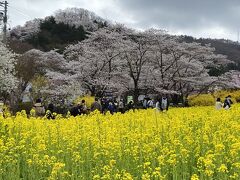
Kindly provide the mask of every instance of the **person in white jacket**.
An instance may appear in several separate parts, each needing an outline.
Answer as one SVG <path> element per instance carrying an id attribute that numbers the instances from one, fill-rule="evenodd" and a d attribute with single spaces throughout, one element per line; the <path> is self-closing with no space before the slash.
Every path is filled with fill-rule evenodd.
<path id="1" fill-rule="evenodd" d="M 223 105 L 223 103 L 222 103 L 220 98 L 217 98 L 215 105 L 216 110 L 218 110 L 222 109 Z"/>
<path id="2" fill-rule="evenodd" d="M 167 111 L 169 107 L 169 102 L 168 98 L 164 95 L 163 94 L 162 98 L 159 99 L 156 104 L 156 109 L 163 111 Z"/>

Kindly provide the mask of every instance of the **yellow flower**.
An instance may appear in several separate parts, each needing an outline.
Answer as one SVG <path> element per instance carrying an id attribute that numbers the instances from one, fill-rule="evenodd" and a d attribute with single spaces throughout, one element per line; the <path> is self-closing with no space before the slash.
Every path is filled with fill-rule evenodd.
<path id="1" fill-rule="evenodd" d="M 222 152 L 224 150 L 225 146 L 222 144 L 219 144 L 215 145 L 215 148 L 216 152 Z"/>
<path id="2" fill-rule="evenodd" d="M 164 165 L 165 159 L 164 161 L 164 156 L 162 154 L 161 156 L 158 156 L 157 160 L 158 158 L 158 162 L 160 165 Z"/>
<path id="3" fill-rule="evenodd" d="M 100 175 L 94 175 L 93 178 L 93 180 L 100 180 L 101 176 L 100 178 Z"/>
<path id="4" fill-rule="evenodd" d="M 168 160 L 166 161 L 171 165 L 176 165 L 177 163 L 177 155 L 175 154 L 171 154 Z"/>
<path id="5" fill-rule="evenodd" d="M 191 180 L 199 180 L 199 176 L 197 174 L 193 174 L 191 177 Z"/>
<path id="6" fill-rule="evenodd" d="M 116 163 L 116 160 L 110 160 L 110 163 L 109 163 L 112 168 Z"/>
<path id="7" fill-rule="evenodd" d="M 65 165 L 64 163 L 57 162 L 59 163 L 55 163 L 53 167 L 53 171 L 57 171 L 66 166 Z"/>
<path id="8" fill-rule="evenodd" d="M 206 175 L 210 177 L 211 176 L 213 175 L 214 171 L 212 170 L 206 169 L 205 172 Z"/>
<path id="9" fill-rule="evenodd" d="M 27 162 L 28 165 L 31 166 L 33 162 L 32 159 L 28 159 Z"/>
<path id="10" fill-rule="evenodd" d="M 225 164 L 221 164 L 219 168 L 218 167 L 218 172 L 228 172 L 228 170 Z"/>
<path id="11" fill-rule="evenodd" d="M 151 179 L 149 174 L 147 173 L 142 175 L 142 180 L 150 180 Z"/>
<path id="12" fill-rule="evenodd" d="M 148 168 L 151 164 L 151 162 L 145 162 L 144 164 L 144 168 Z"/>
<path id="13" fill-rule="evenodd" d="M 133 180 L 133 178 L 131 174 L 126 172 L 124 172 L 122 180 Z"/>

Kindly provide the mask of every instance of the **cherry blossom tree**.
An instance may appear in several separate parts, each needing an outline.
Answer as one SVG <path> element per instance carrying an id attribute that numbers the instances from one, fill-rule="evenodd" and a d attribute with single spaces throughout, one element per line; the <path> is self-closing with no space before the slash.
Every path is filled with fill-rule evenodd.
<path id="1" fill-rule="evenodd" d="M 1 41 L 0 44 L 0 66 L 0 94 L 6 98 L 9 94 L 10 95 L 17 86 L 18 82 L 17 78 L 15 76 L 15 68 L 16 58 L 16 54 L 12 53 Z"/>
<path id="2" fill-rule="evenodd" d="M 100 94 L 100 95 L 107 89 L 116 89 L 120 91 L 124 86 L 118 84 L 124 83 L 124 76 L 120 69 L 119 69 L 122 62 L 120 57 L 121 51 L 119 50 L 121 46 L 122 39 L 120 34 L 112 30 L 107 29 L 103 28 L 91 34 L 91 35 L 88 39 L 78 43 L 79 44 L 71 45 L 65 49 L 65 54 L 66 58 L 71 66 L 74 73 L 78 76 L 78 80 L 82 82 L 85 89 L 89 90 L 93 95 Z"/>
<path id="3" fill-rule="evenodd" d="M 226 65 L 231 62 L 223 55 L 214 55 L 214 49 L 209 46 L 203 46 L 197 43 L 186 43 L 182 42 L 184 43 L 179 43 L 180 49 L 171 50 L 173 59 L 175 63 L 174 69 L 176 70 L 172 76 L 172 82 L 170 89 L 176 90 L 183 94 L 187 97 L 189 93 L 196 91 L 201 91 L 206 90 L 217 82 L 217 77 L 210 76 L 208 73 L 210 68 L 218 68 L 219 66 Z M 180 58 L 176 58 L 176 53 L 182 55 L 178 57 Z"/>
<path id="4" fill-rule="evenodd" d="M 160 92 L 167 91 L 176 94 L 183 94 L 187 97 L 189 93 L 196 91 L 195 92 L 205 91 L 219 82 L 219 78 L 210 76 L 208 72 L 210 68 L 217 68 L 226 65 L 231 62 L 225 56 L 221 55 L 216 55 L 214 52 L 215 49 L 210 47 L 210 45 L 203 46 L 197 43 L 188 43 L 182 42 L 176 37 L 168 35 L 160 31 L 152 30 L 148 31 L 152 44 L 152 55 L 153 55 L 151 63 L 154 68 L 153 73 L 153 77 L 155 80 L 155 89 Z"/>
<path id="5" fill-rule="evenodd" d="M 133 93 L 133 97 L 134 103 L 137 103 L 139 94 L 140 94 L 140 90 L 146 88 L 146 85 L 149 85 L 149 81 L 151 78 L 151 70 L 152 68 L 149 62 L 151 61 L 152 56 L 151 45 L 151 41 L 149 41 L 148 34 L 141 32 L 131 31 L 133 32 L 127 32 L 123 35 L 127 38 L 126 39 L 123 43 L 124 43 L 124 45 L 122 49 L 122 59 L 124 63 L 122 69 L 124 69 L 124 73 L 128 75 L 130 78 L 132 82 L 130 89 L 132 89 Z"/>
<path id="6" fill-rule="evenodd" d="M 55 51 L 43 52 L 39 50 L 33 49 L 24 54 L 25 59 L 28 59 L 32 61 L 27 62 L 32 64 L 30 65 L 34 70 L 33 72 L 28 75 L 32 77 L 22 78 L 22 82 L 24 86 L 25 83 L 25 85 L 34 80 L 35 77 L 41 75 L 39 76 L 45 77 L 47 83 L 44 83 L 44 86 L 40 87 L 38 87 L 39 89 L 34 91 L 37 91 L 41 93 L 44 97 L 48 98 L 52 97 L 59 98 L 69 98 L 75 95 L 76 94 L 82 94 L 80 87 L 77 91 L 76 87 L 80 86 L 76 84 L 78 83 L 73 84 L 74 80 L 74 76 L 73 76 L 68 72 L 70 71 L 68 62 L 67 62 L 63 56 Z M 25 68 L 25 65 L 21 71 L 29 71 L 29 65 L 28 64 Z M 74 93 L 73 89 L 75 89 L 76 90 Z M 23 75 L 23 73 L 20 74 Z M 74 85 L 75 88 L 73 88 Z"/>
<path id="7" fill-rule="evenodd" d="M 40 18 L 32 20 L 31 21 L 27 21 L 24 26 L 17 26 L 12 29 L 10 33 L 11 34 L 11 38 L 15 38 L 20 40 L 23 41 L 30 38 L 30 37 L 34 35 L 40 31 L 40 24 L 42 21 L 42 19 L 38 19 Z"/>

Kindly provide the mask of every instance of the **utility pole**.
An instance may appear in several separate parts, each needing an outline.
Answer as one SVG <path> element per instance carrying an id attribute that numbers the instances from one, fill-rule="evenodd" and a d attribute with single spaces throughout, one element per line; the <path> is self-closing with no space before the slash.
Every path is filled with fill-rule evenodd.
<path id="1" fill-rule="evenodd" d="M 8 19 L 7 14 L 8 2 L 6 1 L 2 1 L 4 2 L 0 2 L 0 6 L 1 6 L 5 9 L 1 10 L 2 19 L 0 20 L 3 21 L 3 41 L 6 42 L 7 36 L 6 38 L 7 34 L 7 23 Z"/>

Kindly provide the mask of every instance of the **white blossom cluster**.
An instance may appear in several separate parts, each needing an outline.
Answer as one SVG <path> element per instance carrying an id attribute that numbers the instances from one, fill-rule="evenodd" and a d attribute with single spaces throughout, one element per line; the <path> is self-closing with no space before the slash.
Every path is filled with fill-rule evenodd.
<path id="1" fill-rule="evenodd" d="M 18 82 L 17 78 L 13 75 L 15 75 L 15 68 L 16 58 L 15 60 L 16 54 L 12 53 L 1 41 L 0 43 L 0 93 L 1 95 L 4 94 L 12 92 L 17 86 L 17 82 Z"/>
<path id="2" fill-rule="evenodd" d="M 11 34 L 11 38 L 15 38 L 20 40 L 23 41 L 30 38 L 31 37 L 36 34 L 40 31 L 40 24 L 42 20 L 43 19 L 33 19 L 35 20 L 27 21 L 24 26 L 17 26 L 12 29 L 10 33 Z"/>
<path id="3" fill-rule="evenodd" d="M 58 10 L 55 14 L 54 16 L 57 23 L 59 23 L 61 22 L 68 25 L 77 27 L 81 26 L 85 28 L 85 30 L 97 31 L 95 30 L 99 29 L 98 24 L 99 23 L 105 23 L 106 21 L 102 18 L 98 16 L 94 13 L 85 9 L 79 8 L 68 8 L 64 10 Z"/>

